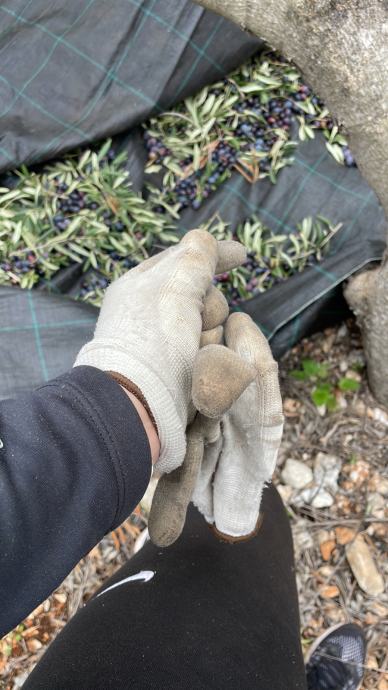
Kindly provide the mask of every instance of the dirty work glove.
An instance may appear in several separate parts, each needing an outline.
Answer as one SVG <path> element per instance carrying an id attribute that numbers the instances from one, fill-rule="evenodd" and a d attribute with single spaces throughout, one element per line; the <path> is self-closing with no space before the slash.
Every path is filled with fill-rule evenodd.
<path id="1" fill-rule="evenodd" d="M 187 449 L 183 464 L 172 472 L 162 476 L 156 488 L 152 503 L 148 524 L 150 538 L 157 546 L 169 546 L 179 537 L 184 525 L 188 505 L 192 497 L 193 491 L 201 471 L 201 466 L 209 448 L 215 447 L 220 435 L 220 419 L 223 414 L 241 394 L 244 389 L 255 379 L 256 373 L 255 369 L 230 350 L 220 345 L 211 344 L 202 348 L 198 354 L 194 364 L 192 394 L 198 409 L 202 409 L 206 414 L 210 413 L 213 418 L 197 412 L 194 420 L 187 429 Z M 229 385 L 225 385 L 225 381 L 229 381 Z"/>
<path id="2" fill-rule="evenodd" d="M 228 319 L 225 330 L 225 340 L 229 349 L 216 345 L 205 346 L 198 354 L 194 365 L 192 398 L 199 413 L 187 433 L 188 441 L 185 461 L 179 469 L 161 479 L 155 493 L 149 521 L 150 538 L 159 546 L 167 546 L 175 541 L 183 529 L 188 504 L 191 499 L 219 535 L 229 541 L 236 541 L 255 535 L 258 524 L 262 491 L 265 484 L 271 480 L 281 439 L 283 423 L 282 406 L 278 383 L 277 366 L 272 357 L 268 343 L 251 319 L 246 314 L 234 314 Z"/>
<path id="3" fill-rule="evenodd" d="M 105 294 L 93 339 L 82 348 L 76 359 L 75 366 L 88 365 L 120 375 L 139 389 L 155 421 L 161 446 L 160 457 L 155 467 L 161 472 L 170 472 L 183 462 L 186 445 L 185 434 L 191 390 L 193 363 L 199 347 L 202 327 L 202 311 L 207 313 L 206 329 L 216 328 L 228 315 L 227 305 L 220 292 L 216 297 L 210 283 L 215 274 L 239 265 L 245 260 L 245 250 L 239 243 L 231 241 L 218 242 L 207 231 L 193 230 L 185 235 L 180 243 L 147 260 L 112 283 Z M 225 302 L 222 309 L 213 310 L 212 305 L 216 300 Z M 222 312 L 222 321 L 212 322 L 212 314 Z"/>
<path id="4" fill-rule="evenodd" d="M 193 495 L 193 502 L 203 514 L 208 522 L 213 524 L 218 534 L 231 541 L 255 535 L 258 525 L 262 492 L 265 485 L 271 480 L 275 467 L 283 429 L 282 404 L 278 380 L 278 367 L 272 356 L 268 342 L 248 315 L 240 313 L 230 315 L 225 327 L 225 344 L 244 361 L 254 367 L 256 374 L 255 378 L 222 418 L 222 432 L 215 442 L 206 446 L 203 460 Z M 194 404 L 199 405 L 194 397 Z"/>

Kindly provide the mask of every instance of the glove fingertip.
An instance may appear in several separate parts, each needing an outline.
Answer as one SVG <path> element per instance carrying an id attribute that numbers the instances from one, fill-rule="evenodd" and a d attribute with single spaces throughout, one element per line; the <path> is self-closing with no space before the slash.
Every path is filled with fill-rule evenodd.
<path id="1" fill-rule="evenodd" d="M 219 289 L 212 285 L 208 290 L 203 303 L 202 322 L 203 331 L 212 330 L 224 323 L 228 316 L 229 312 L 229 307 L 226 299 Z"/>
<path id="2" fill-rule="evenodd" d="M 216 268 L 216 274 L 224 273 L 245 263 L 247 256 L 246 248 L 241 243 L 234 240 L 223 240 L 218 242 L 218 260 Z"/>
<path id="3" fill-rule="evenodd" d="M 209 525 L 210 529 L 217 538 L 220 541 L 231 544 L 239 543 L 251 540 L 257 535 L 260 528 L 263 522 L 263 514 L 260 512 L 255 528 L 247 534 L 237 535 L 231 535 L 224 532 L 218 529 L 215 524 Z"/>
<path id="4" fill-rule="evenodd" d="M 256 378 L 256 371 L 250 363 L 242 359 L 234 352 L 221 345 L 208 345 L 199 350 L 193 367 L 192 390 L 192 399 L 197 409 L 207 417 L 218 418 L 224 414 L 240 396 L 247 387 Z"/>
<path id="5" fill-rule="evenodd" d="M 237 353 L 244 359 L 252 363 L 257 369 L 259 373 L 266 371 L 273 368 L 277 373 L 277 364 L 273 357 L 271 349 L 267 339 L 249 315 L 242 312 L 235 312 L 230 315 L 224 327 L 225 342 L 227 347 Z"/>

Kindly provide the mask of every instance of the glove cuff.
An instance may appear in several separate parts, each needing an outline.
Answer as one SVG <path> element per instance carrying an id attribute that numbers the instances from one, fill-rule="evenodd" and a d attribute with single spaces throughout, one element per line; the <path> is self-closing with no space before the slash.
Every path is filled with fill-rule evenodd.
<path id="1" fill-rule="evenodd" d="M 155 371 L 151 369 L 150 363 L 144 364 L 119 348 L 113 350 L 111 344 L 93 340 L 82 348 L 76 359 L 74 366 L 86 365 L 95 367 L 108 373 L 112 371 L 116 372 L 127 379 L 137 387 L 143 396 L 156 423 L 161 447 L 159 459 L 153 467 L 162 474 L 170 472 L 182 464 L 186 452 L 185 421 L 181 419 L 178 412 L 179 406 L 163 381 Z"/>

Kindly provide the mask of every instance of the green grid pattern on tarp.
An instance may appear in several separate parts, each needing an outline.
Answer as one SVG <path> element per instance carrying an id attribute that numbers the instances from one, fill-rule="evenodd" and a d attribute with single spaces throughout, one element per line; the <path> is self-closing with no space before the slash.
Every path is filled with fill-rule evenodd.
<path id="1" fill-rule="evenodd" d="M 62 295 L 57 296 L 44 294 L 38 291 L 22 291 L 17 288 L 4 288 L 0 289 L 0 354 L 1 368 L 0 399 L 29 390 L 70 369 L 74 362 L 75 355 L 85 342 L 92 336 L 96 318 L 96 310 L 92 307 L 67 298 Z"/>
<path id="2" fill-rule="evenodd" d="M 233 225 L 256 212 L 273 230 L 289 232 L 303 216 L 320 212 L 328 215 L 333 223 L 342 222 L 343 226 L 331 243 L 330 251 L 323 261 L 243 304 L 241 308 L 252 316 L 269 339 L 275 355 L 280 356 L 316 324 L 328 322 L 343 314 L 344 304 L 341 292 L 335 289 L 351 273 L 374 260 L 380 260 L 384 249 L 384 221 L 383 214 L 374 195 L 356 169 L 348 170 L 338 165 L 327 152 L 322 137 L 299 147 L 294 165 L 284 169 L 277 184 L 273 185 L 266 179 L 252 186 L 237 174 L 215 194 L 201 210 L 195 213 L 190 211 L 183 214 L 180 230 L 182 234 L 216 211 L 221 212 L 223 218 Z M 0 355 L 2 363 L 2 378 L 0 384 L 0 398 L 38 384 L 70 368 L 79 349 L 91 337 L 98 311 L 93 307 L 67 298 L 60 294 L 48 294 L 43 291 L 22 291 L 16 288 L 0 288 Z"/>
<path id="3" fill-rule="evenodd" d="M 10 123 L 2 142 L 4 152 L 3 169 L 10 167 L 8 161 L 42 160 L 47 155 L 132 125 L 171 102 L 228 72 L 233 64 L 223 58 L 225 45 L 236 45 L 234 64 L 253 52 L 258 43 L 223 20 L 181 0 L 164 2 L 123 0 L 111 3 L 117 11 L 121 9 L 121 28 L 111 45 L 101 46 L 101 27 L 112 19 L 112 8 L 99 0 L 77 3 L 73 0 L 64 8 L 56 1 L 57 12 L 48 13 L 40 1 L 0 9 L 9 20 L 0 34 L 0 54 L 4 55 L 7 42 L 18 36 L 21 28 L 42 34 L 40 61 L 23 60 L 23 68 L 17 71 L 18 80 L 1 101 L 5 105 L 11 95 L 15 103 L 5 115 L 0 113 L 0 122 Z M 331 243 L 330 251 L 323 261 L 241 305 L 256 321 L 270 340 L 275 355 L 279 356 L 310 330 L 343 315 L 344 304 L 340 289 L 340 283 L 358 269 L 381 258 L 384 250 L 384 217 L 376 198 L 357 170 L 338 165 L 328 153 L 322 135 L 298 146 L 293 165 L 283 169 L 275 186 L 266 178 L 253 186 L 236 173 L 209 198 L 199 211 L 185 209 L 178 224 L 181 234 L 218 214 L 233 227 L 254 213 L 273 230 L 282 234 L 290 232 L 303 217 L 320 214 L 343 226 Z M 32 388 L 70 368 L 80 347 L 91 337 L 97 315 L 97 309 L 57 294 L 61 276 L 50 285 L 51 295 L 37 289 L 29 293 L 13 288 L 0 288 L 0 355 L 2 363 L 0 398 Z M 88 101 L 81 104 L 74 119 L 74 97 L 67 112 L 63 107 L 67 91 L 59 98 L 61 83 L 86 65 L 91 66 L 82 77 L 88 84 Z M 144 147 L 133 129 L 126 141 L 134 187 L 140 189 L 143 182 Z M 36 106 L 38 94 L 54 95 L 51 114 L 38 123 L 43 105 Z M 103 115 L 111 95 L 113 111 L 123 109 L 122 119 L 114 123 Z M 63 60 L 63 69 L 56 79 L 49 69 L 55 58 Z M 39 133 L 32 143 L 26 135 L 27 128 L 35 124 Z M 169 56 L 168 66 L 162 66 L 159 74 L 160 55 L 156 52 L 161 45 L 161 55 Z M 5 60 L 0 79 L 0 96 L 8 66 Z M 79 286 L 75 279 L 66 292 L 74 296 Z M 23 121 L 25 129 L 18 132 L 10 125 Z M 93 42 L 82 41 L 86 25 Z M 138 74 L 133 82 L 133 60 L 137 58 Z M 156 72 L 148 84 L 146 77 L 151 68 Z M 143 43 L 147 45 L 148 61 L 144 63 Z M 74 56 L 71 65 L 64 59 L 67 54 Z"/>
<path id="4" fill-rule="evenodd" d="M 160 112 L 207 82 L 223 76 L 255 50 L 260 43 L 220 17 L 184 0 L 168 0 L 162 3 L 155 0 L 114 0 L 108 4 L 103 0 L 70 0 L 66 3 L 56 0 L 48 4 L 42 0 L 25 2 L 1 3 L 0 55 L 2 59 L 0 78 L 0 122 L 2 134 L 0 150 L 0 171 L 24 163 L 35 163 L 60 154 L 65 150 L 129 128 L 142 121 L 152 113 Z M 224 39 L 231 50 L 224 51 Z"/>

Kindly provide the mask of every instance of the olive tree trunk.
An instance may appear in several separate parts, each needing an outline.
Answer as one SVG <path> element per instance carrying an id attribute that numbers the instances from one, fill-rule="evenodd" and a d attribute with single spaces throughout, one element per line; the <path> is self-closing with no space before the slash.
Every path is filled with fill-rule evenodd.
<path id="1" fill-rule="evenodd" d="M 242 28 L 261 38 L 297 65 L 308 82 L 329 108 L 346 135 L 361 172 L 379 198 L 388 220 L 388 0 L 196 0 L 200 4 L 232 20 Z M 376 398 L 388 407 L 388 264 L 386 259 L 380 268 L 358 275 L 350 281 L 345 291 L 346 299 L 356 315 L 362 332 L 367 361 L 370 386 Z"/>

